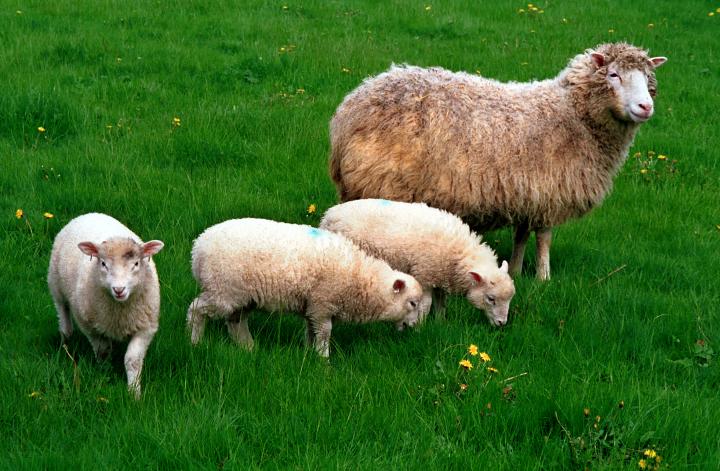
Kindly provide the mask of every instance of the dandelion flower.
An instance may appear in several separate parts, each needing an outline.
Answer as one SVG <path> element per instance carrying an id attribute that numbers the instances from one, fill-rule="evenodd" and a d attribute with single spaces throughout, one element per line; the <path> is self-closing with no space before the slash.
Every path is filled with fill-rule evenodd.
<path id="1" fill-rule="evenodd" d="M 461 384 L 460 385 L 460 390 L 464 391 L 467 390 L 468 386 L 467 384 L 463 383 Z"/>
<path id="2" fill-rule="evenodd" d="M 645 168 L 644 168 L 640 170 L 641 175 L 642 174 L 645 174 L 649 171 Z"/>
<path id="3" fill-rule="evenodd" d="M 31 398 L 36 398 L 42 395 L 41 394 L 41 393 L 37 391 L 33 391 L 27 396 Z"/>
<path id="4" fill-rule="evenodd" d="M 667 156 L 662 154 L 659 154 L 657 157 L 658 160 L 666 160 L 667 158 Z"/>
<path id="5" fill-rule="evenodd" d="M 708 13 L 708 16 L 712 17 L 713 15 L 714 17 L 715 12 L 712 12 L 712 11 Z"/>
<path id="6" fill-rule="evenodd" d="M 645 460 L 644 459 L 640 459 L 638 462 L 638 467 L 639 465 L 640 469 L 645 469 L 647 468 L 647 464 Z"/>
<path id="7" fill-rule="evenodd" d="M 46 212 L 42 214 L 45 219 L 50 219 L 54 218 L 54 215 L 52 213 Z"/>
<path id="8" fill-rule="evenodd" d="M 653 28 L 655 25 L 652 23 L 650 23 L 646 26 L 648 26 L 648 28 Z"/>
<path id="9" fill-rule="evenodd" d="M 584 408 L 583 411 L 583 415 L 586 417 L 588 417 L 590 413 L 590 409 L 588 408 Z"/>
<path id="10" fill-rule="evenodd" d="M 23 210 L 19 208 L 20 209 L 17 209 L 15 213 L 15 217 L 18 219 L 20 219 L 22 218 L 24 214 Z"/>
<path id="11" fill-rule="evenodd" d="M 608 30 L 608 33 L 612 34 L 616 31 L 615 30 L 611 28 L 611 29 Z"/>
<path id="12" fill-rule="evenodd" d="M 489 355 L 485 352 L 481 352 L 480 355 L 480 357 L 483 362 L 487 362 L 491 361 L 491 359 Z"/>
<path id="13" fill-rule="evenodd" d="M 459 362 L 459 366 L 461 366 L 467 370 L 469 370 L 473 368 L 473 367 L 472 363 L 468 360 L 466 359 L 464 359 Z"/>
<path id="14" fill-rule="evenodd" d="M 656 451 L 652 449 L 645 449 L 643 455 L 649 458 L 655 458 L 657 455 Z"/>
<path id="15" fill-rule="evenodd" d="M 174 117 L 172 121 L 172 125 L 176 127 L 180 127 L 181 125 L 181 119 L 178 117 Z"/>
<path id="16" fill-rule="evenodd" d="M 301 95 L 305 93 L 305 89 L 301 88 L 299 88 L 296 90 L 296 94 L 300 94 Z"/>
<path id="17" fill-rule="evenodd" d="M 720 7 L 715 10 L 717 11 L 715 12 L 720 13 Z"/>
<path id="18" fill-rule="evenodd" d="M 288 10 L 289 7 L 287 5 L 283 5 L 282 8 L 282 10 Z"/>
<path id="19" fill-rule="evenodd" d="M 349 73 L 352 71 L 348 68 L 344 67 L 342 67 L 341 71 L 344 73 Z"/>
<path id="20" fill-rule="evenodd" d="M 307 209 L 307 213 L 309 214 L 313 214 L 315 213 L 317 208 L 315 204 L 310 204 Z"/>
<path id="21" fill-rule="evenodd" d="M 499 370 L 493 367 L 487 367 L 487 371 L 491 372 L 492 373 L 499 373 Z"/>
<path id="22" fill-rule="evenodd" d="M 36 129 L 41 133 L 43 133 L 47 130 L 43 127 L 41 126 Z"/>
<path id="23" fill-rule="evenodd" d="M 468 347 L 468 353 L 473 356 L 477 356 L 478 354 L 478 348 L 476 345 L 472 344 Z"/>
<path id="24" fill-rule="evenodd" d="M 426 7 L 425 5 L 425 11 L 429 11 L 433 8 L 432 7 L 431 5 L 427 5 Z"/>

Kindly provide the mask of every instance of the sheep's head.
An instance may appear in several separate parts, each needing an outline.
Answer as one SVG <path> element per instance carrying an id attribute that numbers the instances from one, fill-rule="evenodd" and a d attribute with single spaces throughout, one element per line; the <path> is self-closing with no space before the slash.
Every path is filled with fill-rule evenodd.
<path id="1" fill-rule="evenodd" d="M 489 273 L 485 272 L 481 274 L 480 270 L 473 270 L 468 273 L 468 280 L 470 287 L 467 293 L 468 300 L 477 308 L 485 311 L 488 320 L 495 326 L 504 326 L 507 322 L 510 302 L 515 293 L 514 283 L 508 272 L 508 264 L 505 260 L 498 269 Z"/>
<path id="2" fill-rule="evenodd" d="M 411 276 L 401 272 L 394 271 L 394 279 L 390 287 L 392 299 L 392 305 L 391 309 L 393 318 L 397 319 L 396 324 L 397 330 L 402 330 L 406 327 L 413 327 L 422 322 L 429 308 L 423 298 L 423 290 L 420 284 Z"/>
<path id="3" fill-rule="evenodd" d="M 78 248 L 85 254 L 95 259 L 93 268 L 96 281 L 109 292 L 116 301 L 123 302 L 128 300 L 137 286 L 143 284 L 148 273 L 148 262 L 149 258 L 159 252 L 164 246 L 163 242 L 155 240 L 140 244 L 129 238 L 116 237 L 108 239 L 99 244 L 88 241 L 79 243 Z"/>
<path id="4" fill-rule="evenodd" d="M 657 87 L 655 70 L 668 60 L 664 57 L 649 57 L 646 51 L 625 43 L 612 43 L 600 45 L 573 59 L 565 73 L 564 78 L 570 85 L 574 85 L 588 103 L 591 112 L 597 113 L 607 109 L 616 120 L 628 123 L 642 123 L 650 119 L 654 111 L 654 99 Z"/>

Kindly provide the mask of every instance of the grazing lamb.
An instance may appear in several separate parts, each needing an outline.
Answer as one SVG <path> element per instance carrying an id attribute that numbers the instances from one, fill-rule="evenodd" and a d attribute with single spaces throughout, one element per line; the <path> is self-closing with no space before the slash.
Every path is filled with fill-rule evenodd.
<path id="1" fill-rule="evenodd" d="M 495 253 L 455 215 L 420 203 L 406 203 L 375 199 L 362 199 L 334 206 L 326 212 L 319 227 L 341 234 L 354 242 L 369 254 L 387 261 L 393 268 L 411 274 L 423 287 L 426 294 L 434 292 L 435 298 L 433 304 L 439 316 L 444 316 L 443 291 L 465 295 L 474 306 L 484 311 L 492 325 L 501 326 L 507 323 L 510 302 L 515 292 L 514 284 L 508 273 L 507 261 L 498 268 Z M 430 306 L 423 306 L 426 313 Z"/>
<path id="2" fill-rule="evenodd" d="M 109 355 L 113 341 L 129 341 L 124 359 L 129 391 L 138 399 L 141 393 L 140 377 L 146 352 L 158 328 L 160 301 L 159 281 L 154 263 L 151 258 L 163 248 L 163 242 L 156 240 L 143 243 L 139 237 L 117 220 L 104 214 L 90 213 L 71 220 L 56 236 L 52 250 L 48 276 L 48 283 L 58 315 L 60 333 L 65 340 L 72 335 L 73 329 L 70 313 L 90 342 L 97 358 L 102 359 Z"/>
<path id="3" fill-rule="evenodd" d="M 649 57 L 645 51 L 626 43 L 603 44 L 572 59 L 556 78 L 530 83 L 504 83 L 464 73 L 453 73 L 440 68 L 397 67 L 366 81 L 344 99 L 330 122 L 331 145 L 330 172 L 343 201 L 373 197 L 412 202 L 423 202 L 459 215 L 480 232 L 507 225 L 515 226 L 514 246 L 509 273 L 519 275 L 529 234 L 534 230 L 537 237 L 537 277 L 550 279 L 549 252 L 552 227 L 574 217 L 580 217 L 599 204 L 612 187 L 612 180 L 625 159 L 639 125 L 652 117 L 656 83 L 654 70 L 666 61 L 666 57 Z"/>
<path id="4" fill-rule="evenodd" d="M 195 241 L 192 252 L 192 271 L 203 291 L 189 306 L 187 320 L 193 345 L 201 339 L 207 317 L 225 317 L 229 333 L 237 343 L 251 350 L 254 343 L 247 324 L 250 309 L 257 307 L 272 311 L 287 310 L 300 313 L 306 318 L 306 340 L 324 357 L 329 357 L 329 343 L 333 320 L 364 322 L 379 320 L 395 321 L 400 330 L 406 325 L 411 327 L 421 321 L 422 288 L 412 276 L 391 269 L 387 263 L 369 256 L 342 236 L 307 226 L 251 218 L 226 221 L 206 229 Z"/>

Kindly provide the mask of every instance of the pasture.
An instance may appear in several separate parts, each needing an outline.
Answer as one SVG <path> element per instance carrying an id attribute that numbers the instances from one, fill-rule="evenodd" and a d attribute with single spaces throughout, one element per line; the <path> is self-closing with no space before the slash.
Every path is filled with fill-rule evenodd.
<path id="1" fill-rule="evenodd" d="M 4 469 L 194 468 L 211 469 L 641 469 L 716 469 L 720 460 L 720 367 L 720 159 L 717 111 L 720 107 L 720 2 L 663 0 L 525 3 L 518 1 L 242 1 L 130 2 L 126 1 L 5 2 L 0 13 L 0 255 L 0 466 Z M 186 309 L 198 291 L 190 270 L 190 244 L 204 228 L 226 219 L 250 216 L 313 224 L 338 200 L 327 172 L 329 120 L 342 98 L 368 76 L 384 71 L 394 62 L 463 70 L 502 80 L 524 81 L 555 76 L 572 56 L 601 42 L 627 41 L 670 59 L 657 73 L 656 115 L 641 128 L 609 197 L 589 215 L 556 228 L 551 253 L 552 279 L 544 284 L 534 279 L 534 247 L 530 243 L 506 328 L 494 328 L 461 297 L 450 297 L 446 322 L 431 318 L 415 331 L 398 332 L 389 324 L 335 326 L 329 363 L 304 347 L 302 318 L 256 313 L 249 324 L 257 347 L 250 354 L 233 345 L 222 323 L 211 323 L 202 342 L 192 349 L 185 327 Z M 146 240 L 161 239 L 167 245 L 155 258 L 162 288 L 161 326 L 144 362 L 142 400 L 135 402 L 127 392 L 120 347 L 110 362 L 96 362 L 88 341 L 78 332 L 63 348 L 46 277 L 52 240 L 65 222 L 92 210 L 113 215 Z M 502 259 L 510 259 L 512 233 L 507 228 L 484 236 Z M 467 352 L 471 343 L 491 357 L 487 363 Z M 458 365 L 465 358 L 475 366 L 469 371 Z M 652 449 L 662 460 L 644 454 Z"/>

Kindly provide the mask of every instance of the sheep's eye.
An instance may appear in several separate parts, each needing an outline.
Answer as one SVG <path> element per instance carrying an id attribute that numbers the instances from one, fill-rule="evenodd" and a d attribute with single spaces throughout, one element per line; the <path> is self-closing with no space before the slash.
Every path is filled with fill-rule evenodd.
<path id="1" fill-rule="evenodd" d="M 411 307 L 414 308 L 418 307 L 417 306 L 417 302 L 415 301 L 410 300 L 409 302 Z"/>
<path id="2" fill-rule="evenodd" d="M 615 78 L 619 79 L 620 77 L 617 73 L 613 72 L 614 73 L 610 73 L 609 76 L 611 78 Z"/>
<path id="3" fill-rule="evenodd" d="M 486 297 L 489 303 L 493 304 L 494 306 L 495 302 L 495 297 L 491 295 L 487 295 Z"/>
<path id="4" fill-rule="evenodd" d="M 107 268 L 107 266 L 105 262 L 103 261 L 101 261 L 101 265 L 103 268 Z"/>
<path id="5" fill-rule="evenodd" d="M 139 261 L 135 261 L 137 262 L 133 265 L 136 267 L 140 266 L 139 265 Z"/>

